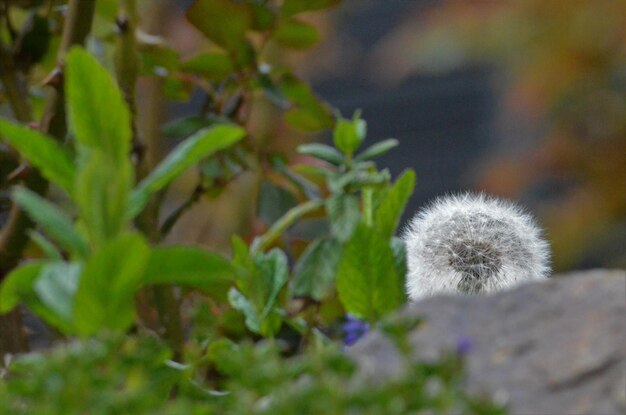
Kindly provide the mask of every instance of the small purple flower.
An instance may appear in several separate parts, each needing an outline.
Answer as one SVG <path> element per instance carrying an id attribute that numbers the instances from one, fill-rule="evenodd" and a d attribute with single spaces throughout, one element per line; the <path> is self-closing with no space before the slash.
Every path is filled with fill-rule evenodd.
<path id="1" fill-rule="evenodd" d="M 361 337 L 369 331 L 370 325 L 366 322 L 359 320 L 352 316 L 346 315 L 346 321 L 342 327 L 345 336 L 344 339 L 344 343 L 346 346 L 350 346 L 357 342 Z"/>
<path id="2" fill-rule="evenodd" d="M 456 349 L 456 351 L 459 356 L 464 356 L 471 352 L 473 348 L 473 341 L 468 337 L 464 336 L 460 336 L 457 340 Z"/>

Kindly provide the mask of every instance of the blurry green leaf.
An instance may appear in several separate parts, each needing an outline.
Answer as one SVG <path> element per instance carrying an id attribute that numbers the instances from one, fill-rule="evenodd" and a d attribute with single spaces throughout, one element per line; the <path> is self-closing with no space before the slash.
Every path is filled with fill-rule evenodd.
<path id="1" fill-rule="evenodd" d="M 329 8 L 341 2 L 341 0 L 285 0 L 284 4 L 281 10 L 282 14 L 288 16 L 294 15 L 302 12 L 318 10 Z"/>
<path id="2" fill-rule="evenodd" d="M 332 126 L 332 119 L 329 115 L 322 112 L 312 111 L 308 109 L 297 108 L 293 108 L 284 113 L 285 120 L 291 127 L 297 130 L 307 132 L 315 132 L 323 130 Z"/>
<path id="3" fill-rule="evenodd" d="M 349 242 L 345 246 L 339 266 L 337 276 L 337 287 L 340 299 L 347 311 L 358 318 L 365 319 L 371 322 L 375 321 L 385 314 L 394 310 L 403 303 L 405 298 L 402 280 L 397 274 L 393 253 L 389 243 L 389 239 L 382 237 L 374 229 L 360 223 Z"/>
<path id="4" fill-rule="evenodd" d="M 162 133 L 169 138 L 183 138 L 187 137 L 201 129 L 210 126 L 213 122 L 213 121 L 200 116 L 190 116 L 173 120 L 162 126 Z"/>
<path id="5" fill-rule="evenodd" d="M 334 239 L 325 239 L 321 240 L 317 240 L 310 244 L 302 254 L 294 269 L 294 274 L 292 294 L 296 296 L 308 296 L 316 300 L 321 301 L 328 297 L 332 293 L 334 286 L 335 278 L 342 251 L 340 243 Z"/>
<path id="6" fill-rule="evenodd" d="M 359 202 L 356 196 L 347 194 L 334 195 L 326 201 L 326 210 L 330 220 L 332 233 L 341 242 L 345 242 L 350 239 L 356 227 L 360 220 Z"/>
<path id="7" fill-rule="evenodd" d="M 77 141 L 86 146 L 93 149 L 99 149 L 115 163 L 128 159 L 130 151 L 131 131 L 130 115 L 125 101 L 114 79 L 89 53 L 78 47 L 74 47 L 66 56 L 66 78 L 65 85 L 68 102 L 68 111 Z"/>
<path id="8" fill-rule="evenodd" d="M 248 328 L 253 331 L 267 336 L 272 335 L 280 328 L 281 318 L 276 309 L 278 296 L 288 279 L 288 267 L 286 255 L 280 249 L 274 249 L 266 254 L 261 253 L 254 255 L 251 261 L 243 256 L 248 248 L 241 246 L 236 249 L 235 261 L 237 270 L 237 284 L 239 291 L 230 290 L 229 297 L 231 304 L 245 314 Z M 241 244 L 237 240 L 233 240 L 234 247 Z"/>
<path id="9" fill-rule="evenodd" d="M 266 298 L 258 305 L 263 305 L 261 316 L 263 318 L 268 315 L 274 306 L 280 292 L 282 288 L 288 280 L 288 267 L 286 255 L 280 249 L 272 249 L 268 254 L 257 254 L 254 259 L 262 280 L 262 291 L 253 294 L 261 294 Z"/>
<path id="10" fill-rule="evenodd" d="M 13 199 L 43 230 L 63 248 L 75 255 L 82 257 L 86 257 L 88 253 L 88 247 L 87 243 L 79 233 L 74 228 L 71 219 L 62 212 L 54 205 L 42 197 L 31 191 L 25 188 L 16 188 L 13 192 Z"/>
<path id="11" fill-rule="evenodd" d="M 335 125 L 333 136 L 335 146 L 347 155 L 351 157 L 354 152 L 361 144 L 366 134 L 366 122 L 356 116 L 355 119 L 351 120 L 340 118 Z"/>
<path id="12" fill-rule="evenodd" d="M 236 309 L 240 311 L 244 314 L 245 318 L 245 322 L 248 329 L 254 332 L 259 333 L 261 332 L 261 323 L 260 318 L 257 312 L 252 305 L 242 293 L 235 288 L 231 288 L 228 295 L 229 303 Z"/>
<path id="13" fill-rule="evenodd" d="M 132 193 L 130 206 L 129 217 L 134 217 L 142 211 L 151 194 L 162 189 L 187 169 L 202 159 L 220 150 L 227 148 L 245 136 L 245 130 L 239 126 L 231 125 L 220 125 L 207 129 L 201 130 L 181 143 L 145 178 L 141 181 Z"/>
<path id="14" fill-rule="evenodd" d="M 187 11 L 186 15 L 189 22 L 203 33 L 208 38 L 220 46 L 232 52 L 240 48 L 245 39 L 246 32 L 251 29 L 253 20 L 251 10 L 245 3 L 228 0 L 195 0 Z"/>
<path id="15" fill-rule="evenodd" d="M 344 158 L 342 154 L 334 148 L 324 144 L 315 143 L 299 145 L 297 149 L 298 153 L 312 156 L 325 161 L 332 164 L 336 166 L 343 164 Z"/>
<path id="16" fill-rule="evenodd" d="M 227 54 L 218 52 L 214 52 L 210 53 L 203 53 L 195 56 L 183 62 L 180 68 L 183 71 L 192 73 L 203 77 L 211 81 L 221 81 L 225 79 L 234 72 L 234 68 L 231 59 Z"/>
<path id="17" fill-rule="evenodd" d="M 375 226 L 380 234 L 385 238 L 391 238 L 394 234 L 405 206 L 414 190 L 415 182 L 415 173 L 411 170 L 406 170 L 391 187 L 378 207 L 375 212 L 374 220 Z"/>
<path id="18" fill-rule="evenodd" d="M 253 1 L 251 2 L 247 2 L 252 12 L 253 18 L 253 24 L 252 28 L 257 31 L 264 31 L 270 28 L 274 23 L 276 17 L 274 11 L 269 8 L 267 4 L 260 4 L 260 2 Z"/>
<path id="19" fill-rule="evenodd" d="M 86 229 L 93 243 L 98 244 L 115 237 L 127 226 L 127 209 L 132 180 L 133 171 L 129 159 L 125 159 L 114 165 L 99 149 L 89 153 L 81 163 L 81 167 L 78 175 L 75 200 L 80 210 L 80 215 L 87 226 Z"/>
<path id="20" fill-rule="evenodd" d="M 306 49 L 314 45 L 320 40 L 320 36 L 317 30 L 312 26 L 306 23 L 293 19 L 289 19 L 281 22 L 274 32 L 273 35 L 273 39 L 283 46 L 296 49 Z"/>
<path id="21" fill-rule="evenodd" d="M 306 131 L 318 131 L 332 126 L 334 122 L 330 109 L 318 99 L 307 84 L 301 81 L 294 76 L 289 74 L 282 77 L 280 83 L 283 93 L 294 103 L 294 108 L 290 109 L 285 115 L 285 120 L 294 128 Z"/>
<path id="22" fill-rule="evenodd" d="M 0 314 L 6 313 L 18 305 L 23 296 L 31 294 L 33 285 L 43 267 L 50 262 L 38 261 L 27 263 L 16 268 L 5 277 L 0 287 Z"/>
<path id="23" fill-rule="evenodd" d="M 96 251 L 87 261 L 83 269 L 75 302 L 74 315 L 76 326 L 80 335 L 90 335 L 104 328 L 115 330 L 125 330 L 132 324 L 134 313 L 133 297 L 141 282 L 150 257 L 150 250 L 144 239 L 139 234 L 124 234 L 106 244 Z"/>
<path id="24" fill-rule="evenodd" d="M 258 196 L 258 211 L 257 215 L 265 224 L 270 225 L 277 221 L 279 219 L 290 209 L 297 205 L 297 201 L 294 196 L 290 192 L 267 181 L 263 181 Z"/>
<path id="25" fill-rule="evenodd" d="M 81 268 L 79 263 L 54 262 L 43 267 L 34 284 L 33 288 L 42 304 L 48 308 L 55 316 L 50 318 L 43 317 L 48 320 L 58 318 L 70 325 L 73 319 L 72 313 L 74 302 L 74 298 L 77 290 Z"/>
<path id="26" fill-rule="evenodd" d="M 42 176 L 49 180 L 63 189 L 70 194 L 73 194 L 74 188 L 75 168 L 72 159 L 63 148 L 50 137 L 30 128 L 16 124 L 4 119 L 0 119 L 0 137 L 4 138 L 7 142 L 21 154 L 27 161 L 41 172 Z"/>
<path id="27" fill-rule="evenodd" d="M 63 258 L 61 253 L 53 243 L 40 233 L 31 229 L 27 231 L 30 238 L 42 251 L 45 256 L 52 260 L 62 260 Z"/>
<path id="28" fill-rule="evenodd" d="M 219 285 L 232 280 L 234 273 L 233 266 L 226 259 L 219 255 L 201 248 L 188 246 L 166 246 L 153 248 L 148 264 L 142 279 L 142 284 L 170 284 L 209 290 Z"/>
<path id="29" fill-rule="evenodd" d="M 379 156 L 398 146 L 399 142 L 395 139 L 386 139 L 371 146 L 366 149 L 361 153 L 355 157 L 355 161 L 362 161 L 371 159 Z"/>

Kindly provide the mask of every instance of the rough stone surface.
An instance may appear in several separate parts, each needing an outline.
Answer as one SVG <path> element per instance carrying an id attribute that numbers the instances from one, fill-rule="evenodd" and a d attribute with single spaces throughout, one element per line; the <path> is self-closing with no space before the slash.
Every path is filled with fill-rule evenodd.
<path id="1" fill-rule="evenodd" d="M 409 305 L 394 318 L 404 319 L 422 316 L 425 322 L 408 334 L 414 358 L 424 360 L 436 359 L 445 351 L 470 348 L 466 351 L 468 388 L 472 392 L 484 394 L 507 406 L 511 414 L 585 414 L 602 415 L 626 413 L 626 270 L 597 270 L 557 276 L 545 282 L 525 285 L 513 290 L 486 297 L 440 296 Z M 401 373 L 403 366 L 395 345 L 379 332 L 373 331 L 349 351 L 357 359 L 363 375 L 379 381 Z"/>

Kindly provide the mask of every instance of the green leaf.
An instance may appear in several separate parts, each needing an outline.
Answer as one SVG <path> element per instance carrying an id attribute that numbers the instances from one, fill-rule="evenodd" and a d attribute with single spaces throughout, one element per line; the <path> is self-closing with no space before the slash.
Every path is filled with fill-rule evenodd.
<path id="1" fill-rule="evenodd" d="M 232 280 L 234 273 L 233 266 L 223 257 L 215 253 L 197 247 L 185 246 L 165 246 L 153 248 L 148 264 L 142 279 L 142 284 L 172 284 L 208 290 Z"/>
<path id="2" fill-rule="evenodd" d="M 292 294 L 296 296 L 307 296 L 319 301 L 326 299 L 333 292 L 336 272 L 341 256 L 342 249 L 340 243 L 334 239 L 324 239 L 322 240 L 317 240 L 310 244 L 302 254 L 294 269 L 294 274 Z"/>
<path id="3" fill-rule="evenodd" d="M 336 147 L 347 155 L 351 157 L 354 152 L 360 146 L 366 135 L 366 122 L 355 115 L 354 120 L 349 120 L 341 118 L 336 123 L 333 134 L 334 143 Z"/>
<path id="4" fill-rule="evenodd" d="M 44 266 L 34 284 L 33 288 L 42 304 L 54 315 L 52 316 L 41 316 L 49 320 L 55 321 L 58 319 L 64 322 L 66 326 L 71 326 L 73 318 L 72 312 L 74 303 L 74 299 L 78 286 L 81 267 L 79 263 L 56 262 Z"/>
<path id="5" fill-rule="evenodd" d="M 289 19 L 281 22 L 281 23 L 276 29 L 273 34 L 273 39 L 281 45 L 287 47 L 295 49 L 307 49 L 314 45 L 320 40 L 320 36 L 317 30 L 311 25 L 295 19 Z"/>
<path id="6" fill-rule="evenodd" d="M 68 102 L 68 111 L 77 141 L 87 147 L 93 149 L 99 149 L 114 162 L 119 162 L 129 157 L 131 142 L 131 124 L 129 111 L 125 101 L 116 83 L 110 74 L 86 51 L 78 47 L 73 47 L 66 57 L 66 71 L 67 75 L 65 85 Z"/>
<path id="7" fill-rule="evenodd" d="M 31 240 L 40 248 L 42 252 L 48 259 L 55 260 L 62 260 L 63 258 L 61 253 L 53 243 L 40 233 L 32 229 L 28 229 L 27 233 Z"/>
<path id="8" fill-rule="evenodd" d="M 407 170 L 401 175 L 387 193 L 376 210 L 374 218 L 375 225 L 382 237 L 389 238 L 394 234 L 405 206 L 413 192 L 415 184 L 415 173 L 411 170 Z"/>
<path id="9" fill-rule="evenodd" d="M 252 305 L 244 295 L 239 291 L 235 288 L 231 288 L 228 294 L 229 302 L 235 309 L 240 311 L 244 314 L 246 327 L 250 330 L 257 333 L 261 333 L 261 320 L 258 313 Z"/>
<path id="10" fill-rule="evenodd" d="M 334 122 L 330 109 L 317 98 L 309 86 L 292 75 L 289 74 L 282 77 L 280 83 L 283 93 L 294 103 L 294 108 L 290 109 L 285 115 L 285 119 L 289 125 L 297 129 L 309 132 L 319 131 L 333 126 Z"/>
<path id="11" fill-rule="evenodd" d="M 325 161 L 332 164 L 336 166 L 343 165 L 344 159 L 341 153 L 334 148 L 324 144 L 316 143 L 299 145 L 297 149 L 298 153 L 312 156 Z"/>
<path id="12" fill-rule="evenodd" d="M 229 0 L 196 0 L 189 8 L 186 14 L 187 18 L 191 24 L 203 33 L 206 37 L 227 50 L 234 52 L 241 46 L 245 39 L 246 32 L 252 28 L 253 18 L 250 8 L 244 2 L 236 2 Z"/>
<path id="13" fill-rule="evenodd" d="M 371 159 L 379 156 L 389 151 L 399 145 L 399 141 L 395 139 L 386 139 L 371 146 L 366 149 L 361 153 L 355 157 L 355 161 L 362 161 Z"/>
<path id="14" fill-rule="evenodd" d="M 131 325 L 134 317 L 134 308 L 133 297 L 144 277 L 144 272 L 150 258 L 150 250 L 144 239 L 139 234 L 124 234 L 109 242 L 96 251 L 87 261 L 83 269 L 75 302 L 74 314 L 76 327 L 80 335 L 90 335 L 104 328 L 115 330 L 125 330 Z"/>
<path id="15" fill-rule="evenodd" d="M 337 276 L 337 287 L 340 300 L 348 312 L 359 318 L 374 322 L 387 313 L 394 310 L 404 302 L 405 298 L 402 280 L 397 274 L 394 258 L 388 239 L 380 236 L 374 229 L 360 223 L 349 242 L 345 246 L 339 266 Z"/>
<path id="16" fill-rule="evenodd" d="M 8 275 L 0 288 L 0 313 L 6 313 L 16 306 L 21 300 L 30 310 L 53 326 L 67 333 L 73 332 L 72 307 L 80 268 L 80 264 L 55 261 L 42 261 L 29 263 L 16 269 Z"/>
<path id="17" fill-rule="evenodd" d="M 42 176 L 63 189 L 70 194 L 73 194 L 74 187 L 75 169 L 73 161 L 66 151 L 56 142 L 50 137 L 30 128 L 16 124 L 4 119 L 0 119 L 0 137 L 2 137 L 26 159 L 29 163 L 35 167 L 41 172 Z"/>
<path id="18" fill-rule="evenodd" d="M 336 5 L 342 1 L 340 0 L 285 0 L 281 12 L 284 15 L 289 16 L 304 12 L 311 11 L 326 9 Z"/>
<path id="19" fill-rule="evenodd" d="M 258 254 L 254 259 L 262 281 L 261 292 L 256 292 L 258 300 L 258 293 L 264 297 L 263 301 L 256 304 L 263 305 L 261 318 L 265 318 L 270 313 L 276 302 L 278 295 L 282 288 L 288 280 L 288 263 L 286 255 L 279 249 L 274 249 L 266 254 Z"/>
<path id="20" fill-rule="evenodd" d="M 227 54 L 218 52 L 214 52 L 210 53 L 203 53 L 195 56 L 182 63 L 180 69 L 183 71 L 192 73 L 203 77 L 211 81 L 221 81 L 227 78 L 234 71 L 234 67 L 230 57 Z"/>
<path id="21" fill-rule="evenodd" d="M 23 297 L 32 294 L 32 289 L 34 282 L 37 278 L 43 267 L 50 262 L 46 261 L 37 261 L 24 264 L 15 269 L 6 276 L 0 287 L 0 314 L 6 313 L 13 309 L 20 301 Z"/>
<path id="22" fill-rule="evenodd" d="M 88 252 L 88 247 L 87 243 L 79 233 L 74 228 L 71 219 L 62 212 L 54 205 L 42 197 L 31 191 L 25 188 L 16 188 L 13 192 L 13 199 L 45 232 L 63 248 L 73 254 L 83 258 L 87 256 Z"/>
<path id="23" fill-rule="evenodd" d="M 326 201 L 326 210 L 331 223 L 331 230 L 333 235 L 341 242 L 345 242 L 350 239 L 356 227 L 360 220 L 359 202 L 356 196 L 347 194 L 334 195 Z"/>
<path id="24" fill-rule="evenodd" d="M 290 209 L 297 205 L 297 201 L 292 193 L 267 181 L 263 181 L 259 192 L 257 205 L 258 209 L 257 215 L 266 225 L 271 225 L 279 219 Z"/>
<path id="25" fill-rule="evenodd" d="M 129 159 L 124 159 L 118 164 L 111 163 L 109 158 L 98 149 L 87 155 L 79 170 L 77 182 L 77 189 L 75 200 L 80 210 L 80 215 L 86 225 L 86 229 L 92 242 L 96 245 L 114 238 L 128 226 L 127 221 L 128 200 L 132 182 L 133 171 Z"/>
<path id="26" fill-rule="evenodd" d="M 145 178 L 139 184 L 132 193 L 129 209 L 129 215 L 132 219 L 144 208 L 151 194 L 161 190 L 188 168 L 194 165 L 202 159 L 220 150 L 227 148 L 244 137 L 246 133 L 244 129 L 238 126 L 224 124 L 200 131 L 181 143 Z"/>
<path id="27" fill-rule="evenodd" d="M 288 267 L 286 255 L 280 249 L 273 249 L 268 254 L 258 253 L 251 258 L 246 254 L 247 248 L 240 246 L 241 241 L 234 239 L 235 257 L 234 261 L 237 269 L 237 284 L 239 291 L 230 291 L 229 296 L 230 303 L 246 315 L 247 325 L 250 330 L 266 335 L 273 335 L 280 327 L 281 319 L 277 309 L 278 296 L 288 279 Z M 243 301 L 237 293 L 244 297 Z"/>

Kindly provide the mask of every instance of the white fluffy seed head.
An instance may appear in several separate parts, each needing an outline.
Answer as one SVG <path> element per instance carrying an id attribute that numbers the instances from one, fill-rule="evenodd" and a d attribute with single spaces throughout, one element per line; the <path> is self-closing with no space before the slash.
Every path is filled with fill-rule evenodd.
<path id="1" fill-rule="evenodd" d="M 545 279 L 550 271 L 550 258 L 549 247 L 531 216 L 509 202 L 479 194 L 468 194 L 440 197 L 429 206 L 417 213 L 405 230 L 403 237 L 406 244 L 408 269 L 406 286 L 409 299 L 414 300 L 440 293 L 484 294 L 511 287 L 526 281 Z"/>

